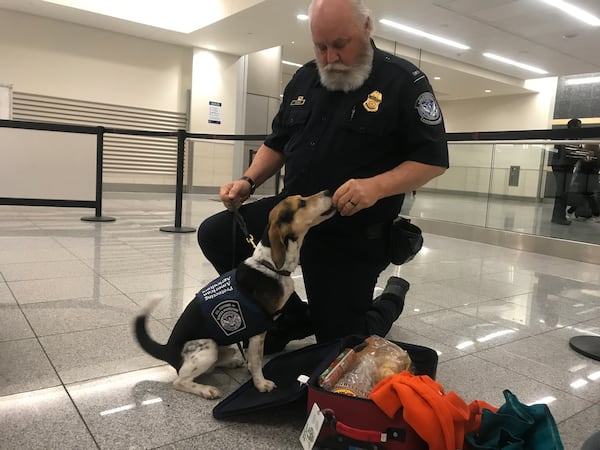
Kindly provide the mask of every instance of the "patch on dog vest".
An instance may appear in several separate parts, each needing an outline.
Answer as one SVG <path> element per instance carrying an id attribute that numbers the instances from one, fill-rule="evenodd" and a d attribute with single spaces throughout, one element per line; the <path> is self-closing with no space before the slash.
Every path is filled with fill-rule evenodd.
<path id="1" fill-rule="evenodd" d="M 220 327 L 225 335 L 229 336 L 246 328 L 240 305 L 237 301 L 224 301 L 216 306 L 212 311 L 211 314 L 213 318 Z"/>
<path id="2" fill-rule="evenodd" d="M 272 323 L 272 318 L 265 313 L 261 306 L 240 291 L 235 280 L 235 270 L 226 273 L 211 282 L 196 294 L 196 300 L 200 302 L 200 308 L 205 326 L 207 326 L 208 335 L 220 345 L 228 345 L 251 337 L 269 329 Z"/>
<path id="3" fill-rule="evenodd" d="M 238 301 L 234 300 L 226 300 L 216 303 L 210 314 L 212 318 L 220 328 L 225 335 L 229 336 L 246 328 L 242 310 Z M 213 281 L 199 292 L 205 301 L 214 299 L 233 292 L 234 288 L 232 284 L 232 273 L 228 273 L 223 276 Z"/>

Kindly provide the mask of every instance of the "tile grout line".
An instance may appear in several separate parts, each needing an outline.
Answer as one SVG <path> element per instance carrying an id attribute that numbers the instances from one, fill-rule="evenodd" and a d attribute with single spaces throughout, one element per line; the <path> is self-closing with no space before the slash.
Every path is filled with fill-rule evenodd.
<path id="1" fill-rule="evenodd" d="M 69 399 L 74 409 L 81 420 L 90 437 L 98 449 L 101 448 L 79 409 L 70 394 L 66 386 L 55 365 L 41 342 L 39 337 L 34 328 L 25 314 L 13 291 L 7 283 L 7 287 L 14 299 L 20 311 L 31 330 L 37 342 L 60 383 L 60 385 Z M 4 276 L 1 277 L 5 280 Z"/>

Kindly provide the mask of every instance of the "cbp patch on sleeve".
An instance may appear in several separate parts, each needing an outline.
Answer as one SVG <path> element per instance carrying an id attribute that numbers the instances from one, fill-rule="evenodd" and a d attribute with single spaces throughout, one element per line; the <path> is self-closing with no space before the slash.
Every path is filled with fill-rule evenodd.
<path id="1" fill-rule="evenodd" d="M 423 92 L 418 98 L 415 104 L 415 107 L 419 115 L 422 122 L 429 125 L 436 125 L 441 123 L 442 118 L 441 111 L 437 102 L 434 96 L 431 92 Z"/>

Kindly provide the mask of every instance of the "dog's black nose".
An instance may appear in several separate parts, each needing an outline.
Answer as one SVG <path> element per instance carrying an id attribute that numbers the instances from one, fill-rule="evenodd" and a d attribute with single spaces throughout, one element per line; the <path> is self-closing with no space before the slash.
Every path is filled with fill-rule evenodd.
<path id="1" fill-rule="evenodd" d="M 330 197 L 332 196 L 332 194 L 330 190 L 324 190 L 323 193 L 325 196 Z"/>

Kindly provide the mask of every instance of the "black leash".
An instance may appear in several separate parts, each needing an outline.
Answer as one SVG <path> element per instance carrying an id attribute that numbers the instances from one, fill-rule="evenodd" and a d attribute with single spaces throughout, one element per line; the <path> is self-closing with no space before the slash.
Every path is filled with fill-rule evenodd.
<path id="1" fill-rule="evenodd" d="M 239 227 L 243 234 L 246 241 L 254 248 L 255 250 L 256 246 L 253 235 L 248 232 L 247 226 L 245 221 L 243 217 L 239 211 L 236 207 L 232 212 L 235 220 L 232 223 L 232 267 L 236 266 L 235 256 L 235 252 L 237 235 L 236 225 Z M 244 360 L 247 361 L 247 359 L 243 347 L 242 342 L 237 342 L 237 346 Z"/>
<path id="2" fill-rule="evenodd" d="M 246 240 L 255 250 L 256 246 L 253 235 L 248 232 L 247 226 L 243 217 L 240 213 L 238 209 L 233 209 L 233 213 L 235 220 L 233 224 L 233 242 L 235 246 L 236 227 L 236 223 L 238 224 Z M 233 254 L 234 261 L 235 259 L 235 251 Z M 235 264 L 235 262 L 232 263 Z"/>

